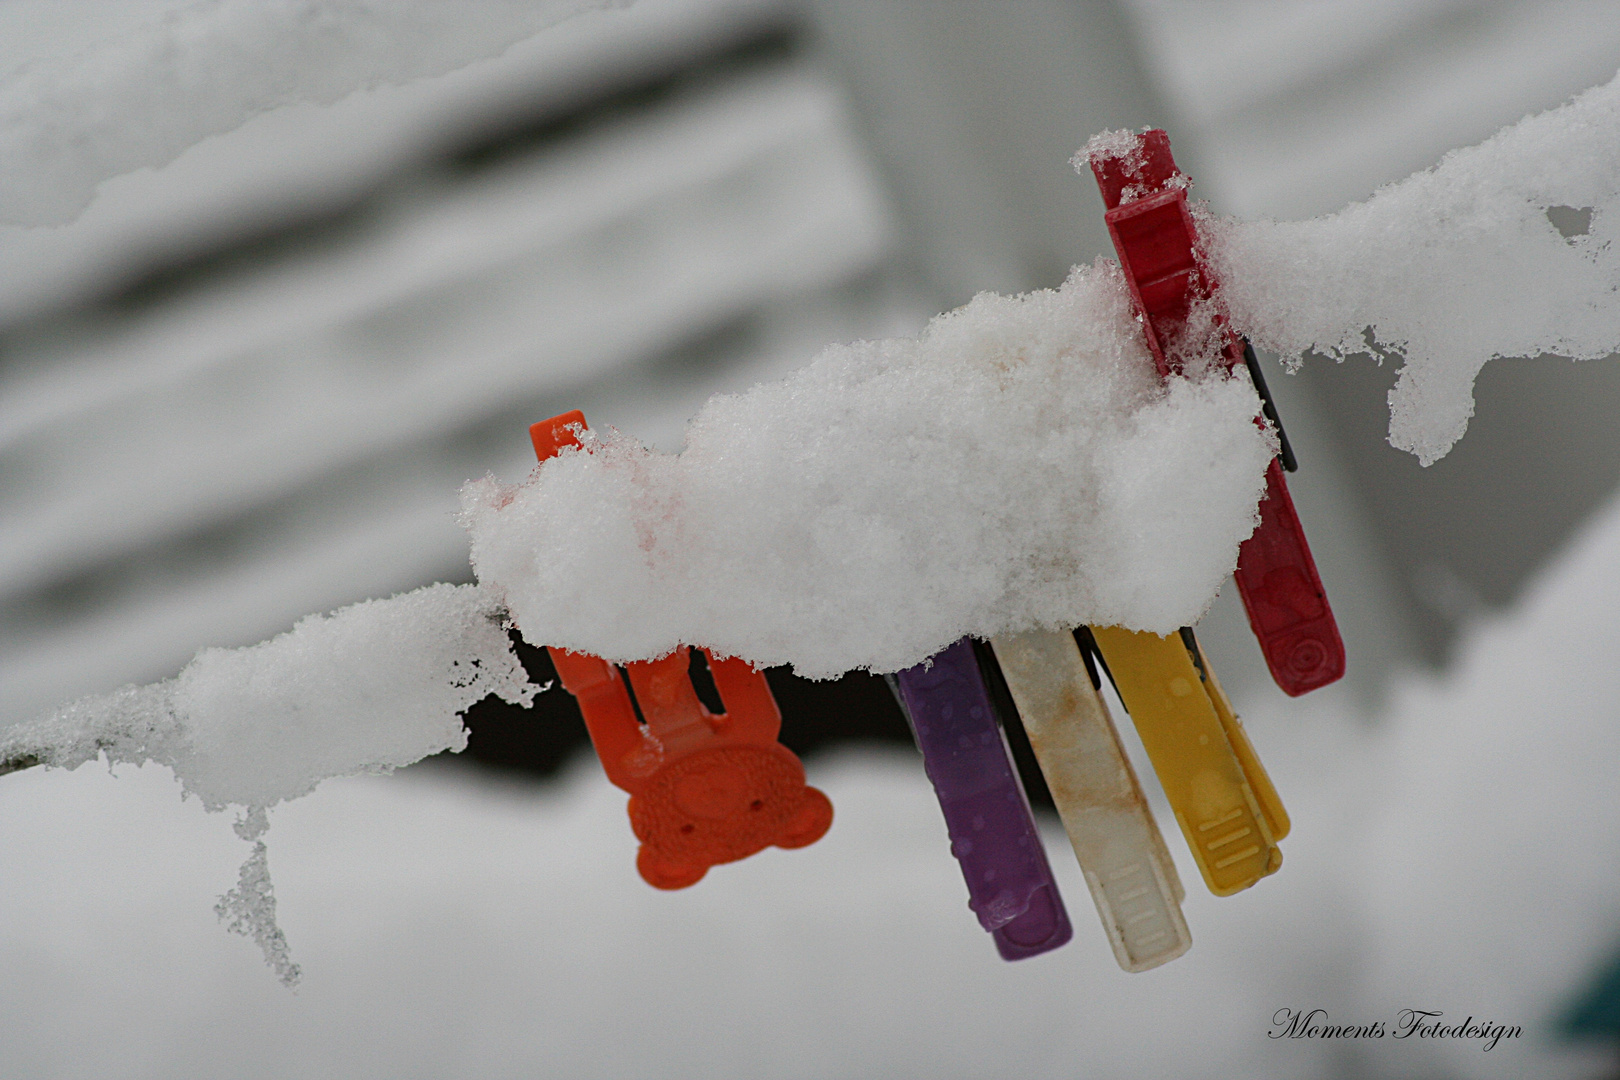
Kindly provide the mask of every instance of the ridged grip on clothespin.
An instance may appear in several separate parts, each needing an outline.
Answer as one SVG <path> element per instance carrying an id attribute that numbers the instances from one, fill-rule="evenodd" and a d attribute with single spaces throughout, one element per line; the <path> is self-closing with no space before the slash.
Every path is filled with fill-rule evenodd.
<path id="1" fill-rule="evenodd" d="M 1243 754 L 1231 740 L 1236 719 L 1218 709 L 1183 638 L 1130 631 L 1117 627 L 1092 627 L 1091 634 L 1147 752 L 1183 834 L 1210 891 L 1223 897 L 1247 888 L 1280 868 L 1282 857 L 1271 823 L 1288 822 L 1272 785 L 1238 728 Z M 1262 797 L 1276 804 L 1262 809 Z"/>
<path id="2" fill-rule="evenodd" d="M 1112 722 L 1072 633 L 1034 630 L 992 639 L 994 652 L 1066 830 L 1120 967 L 1129 972 L 1147 971 L 1184 954 L 1192 943 L 1179 903 L 1185 896 L 1173 863 Z"/>

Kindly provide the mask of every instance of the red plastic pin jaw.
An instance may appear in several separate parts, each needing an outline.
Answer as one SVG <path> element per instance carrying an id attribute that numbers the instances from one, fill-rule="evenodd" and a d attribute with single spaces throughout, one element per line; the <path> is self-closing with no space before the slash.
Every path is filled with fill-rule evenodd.
<path id="1" fill-rule="evenodd" d="M 777 742 L 781 715 L 764 676 L 745 661 L 704 654 L 725 712 L 712 714 L 700 701 L 690 679 L 691 651 L 683 646 L 662 659 L 625 664 L 623 671 L 599 657 L 556 648 L 548 649 L 563 687 L 576 697 L 598 756 L 610 781 L 631 795 L 627 811 L 640 845 L 636 867 L 645 881 L 660 889 L 680 889 L 701 881 L 711 866 L 743 859 L 769 846 L 796 848 L 818 841 L 831 825 L 834 809 L 825 794 L 809 785 L 797 756 Z M 579 446 L 586 421 L 575 410 L 533 425 L 530 430 L 538 459 L 543 461 L 569 446 Z"/>
<path id="2" fill-rule="evenodd" d="M 1276 684 L 1289 696 L 1299 696 L 1340 679 L 1345 671 L 1345 653 L 1342 640 L 1292 502 L 1280 464 L 1275 458 L 1268 468 L 1266 494 L 1259 506 L 1261 521 L 1254 534 L 1240 546 L 1238 563 L 1234 575 L 1249 621 Z"/>
<path id="3" fill-rule="evenodd" d="M 1088 159 L 1101 191 L 1106 209 L 1113 210 L 1123 202 L 1137 200 L 1157 194 L 1173 185 L 1184 190 L 1187 181 L 1174 162 L 1166 132 L 1160 129 L 1150 129 L 1139 134 L 1117 132 L 1088 148 Z"/>
<path id="4" fill-rule="evenodd" d="M 1201 276 L 1195 231 L 1184 189 L 1172 188 L 1125 203 L 1107 212 L 1104 218 L 1137 310 L 1143 315 L 1146 340 L 1161 378 L 1168 378 L 1181 369 L 1167 351 L 1180 340 L 1194 301 L 1207 298 L 1208 291 Z"/>

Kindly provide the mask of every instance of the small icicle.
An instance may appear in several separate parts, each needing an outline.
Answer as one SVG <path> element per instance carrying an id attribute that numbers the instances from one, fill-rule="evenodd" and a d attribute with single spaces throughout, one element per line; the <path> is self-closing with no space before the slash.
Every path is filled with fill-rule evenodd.
<path id="1" fill-rule="evenodd" d="M 276 903 L 268 867 L 267 847 L 261 836 L 268 828 L 268 818 L 265 807 L 251 807 L 233 827 L 241 838 L 254 843 L 252 851 L 240 868 L 237 886 L 220 897 L 214 911 L 221 921 L 229 920 L 227 927 L 230 931 L 253 939 L 262 950 L 266 962 L 284 985 L 291 989 L 296 987 L 301 977 L 301 969 L 292 960 L 286 938 L 276 921 Z"/>

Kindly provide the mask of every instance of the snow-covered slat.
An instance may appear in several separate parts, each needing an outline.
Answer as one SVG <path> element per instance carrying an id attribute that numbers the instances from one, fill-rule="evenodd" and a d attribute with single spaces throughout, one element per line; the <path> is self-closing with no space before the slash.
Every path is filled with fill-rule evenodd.
<path id="1" fill-rule="evenodd" d="M 405 198 L 374 233 L 351 247 L 212 289 L 100 334 L 88 334 L 14 366 L 38 373 L 7 385 L 0 411 L 0 460 L 8 477 L 7 514 L 0 526 L 0 596 L 38 586 L 134 545 L 153 542 L 280 496 L 347 462 L 466 425 L 511 399 L 587 380 L 773 300 L 837 283 L 871 268 L 885 255 L 892 233 L 874 180 L 862 159 L 836 88 L 807 67 L 791 67 L 708 91 L 699 99 L 621 124 L 577 146 L 511 165 L 460 190 Z"/>
<path id="2" fill-rule="evenodd" d="M 1222 212 L 1293 219 L 1328 212 L 1432 163 L 1446 150 L 1479 141 L 1533 109 L 1546 109 L 1591 86 L 1609 82 L 1620 63 L 1620 9 L 1583 0 L 1338 0 L 1292 5 L 1236 0 L 1130 0 L 1148 60 L 1177 117 L 1197 139 L 1200 189 Z"/>

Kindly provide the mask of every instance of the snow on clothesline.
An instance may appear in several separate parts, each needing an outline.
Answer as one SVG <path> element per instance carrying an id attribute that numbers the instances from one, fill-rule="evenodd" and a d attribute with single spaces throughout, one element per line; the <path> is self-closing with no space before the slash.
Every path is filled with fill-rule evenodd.
<path id="1" fill-rule="evenodd" d="M 1258 407 L 1247 378 L 1179 378 L 1162 390 L 1115 264 L 1077 268 L 1062 288 L 1013 297 L 986 294 L 934 320 L 918 337 L 834 346 L 789 379 L 710 401 L 689 426 L 681 455 L 659 454 L 620 434 L 588 435 L 589 452 L 565 451 L 513 490 L 486 478 L 463 489 L 473 562 L 482 584 L 505 603 L 528 640 L 626 661 L 663 655 L 684 642 L 822 679 L 856 667 L 888 672 L 913 665 L 962 636 L 1092 622 L 1168 632 L 1197 620 L 1234 564 L 1238 545 L 1249 535 L 1275 441 L 1252 422 Z"/>
<path id="2" fill-rule="evenodd" d="M 463 491 L 480 587 L 440 586 L 302 621 L 291 633 L 245 650 L 205 650 L 174 681 L 84 700 L 0 736 L 0 763 L 160 760 L 211 807 L 243 807 L 242 835 L 256 840 L 270 805 L 306 793 L 327 777 L 396 767 L 465 741 L 458 713 L 491 691 L 513 702 L 533 699 L 500 623 L 511 616 L 529 639 L 626 660 L 660 655 L 682 642 L 826 677 L 853 667 L 895 670 L 964 635 L 1096 622 L 1164 632 L 1195 620 L 1208 605 L 1251 527 L 1274 437 L 1253 425 L 1257 402 L 1246 380 L 1209 368 L 1159 388 L 1115 266 L 1079 267 L 1061 288 L 1010 298 L 987 295 L 935 320 L 920 337 L 833 347 L 791 379 L 711 401 L 692 423 L 682 455 L 660 455 L 613 431 L 591 434 L 587 451 L 561 454 L 512 490 L 486 478 Z M 1393 440 L 1433 461 L 1463 433 L 1475 374 L 1489 357 L 1551 351 L 1589 358 L 1620 350 L 1614 204 L 1620 197 L 1620 79 L 1510 129 L 1336 215 L 1301 223 L 1205 221 L 1235 327 L 1283 354 L 1360 352 L 1370 336 L 1407 358 L 1394 399 Z M 285 979 L 297 978 L 275 922 L 261 846 L 220 908 L 257 939 Z M 1586 234 L 1563 236 L 1549 208 L 1582 218 Z"/>
<path id="3" fill-rule="evenodd" d="M 1298 222 L 1224 220 L 1213 225 L 1212 253 L 1234 323 L 1259 346 L 1296 359 L 1311 349 L 1339 357 L 1368 351 L 1370 343 L 1405 358 L 1391 401 L 1390 441 L 1428 465 L 1444 456 L 1464 432 L 1473 410 L 1472 387 L 1478 372 L 1490 358 L 1556 354 L 1579 360 L 1605 357 L 1620 349 L 1620 166 L 1620 83 L 1620 76 L 1560 107 L 1522 120 L 1479 145 L 1451 152 L 1436 166 L 1393 184 L 1335 214 Z"/>
<path id="4" fill-rule="evenodd" d="M 366 0 L 213 0 L 176 11 L 159 24 L 73 57 L 25 66 L 0 82 L 0 222 L 32 226 L 65 224 L 87 207 L 101 181 L 144 167 L 162 166 L 205 137 L 232 130 L 257 114 L 294 103 L 330 104 L 357 90 L 443 74 L 491 56 L 577 12 L 611 6 L 625 0 L 463 0 L 455 4 Z"/>
<path id="5" fill-rule="evenodd" d="M 37 724 L 20 726 L 0 736 L 0 761 L 74 768 L 103 754 L 110 763 L 156 761 L 171 767 L 187 791 L 210 809 L 265 808 L 308 793 L 324 778 L 400 767 L 439 751 L 464 749 L 467 735 L 457 714 L 492 693 L 511 703 L 528 705 L 537 692 L 511 650 L 502 615 L 477 587 L 437 584 L 386 600 L 365 601 L 325 616 L 306 616 L 290 631 L 252 648 L 204 649 L 175 679 L 81 699 Z"/>
<path id="6" fill-rule="evenodd" d="M 1248 533 L 1268 449 L 1247 421 L 1255 406 L 1248 386 L 1214 377 L 1175 382 L 1159 396 L 1117 273 L 1107 264 L 1077 269 L 1061 289 L 1012 298 L 985 295 L 937 320 L 917 339 L 836 346 L 787 381 L 712 401 L 690 425 L 682 455 L 658 455 L 614 434 L 547 464 L 513 492 L 485 479 L 464 490 L 475 570 L 511 610 L 528 639 L 626 660 L 659 655 L 684 642 L 822 677 L 860 666 L 889 671 L 915 663 L 959 637 L 1097 622 L 1165 633 L 1202 615 Z M 1620 78 L 1328 217 L 1296 223 L 1203 218 L 1234 325 L 1262 346 L 1296 358 L 1313 348 L 1341 355 L 1368 350 L 1368 336 L 1406 357 L 1392 401 L 1392 440 L 1432 463 L 1466 428 L 1474 376 L 1489 358 L 1550 352 L 1590 359 L 1620 350 L 1620 176 Z M 1565 237 L 1548 209 L 1563 206 L 1585 218 L 1586 234 Z"/>

